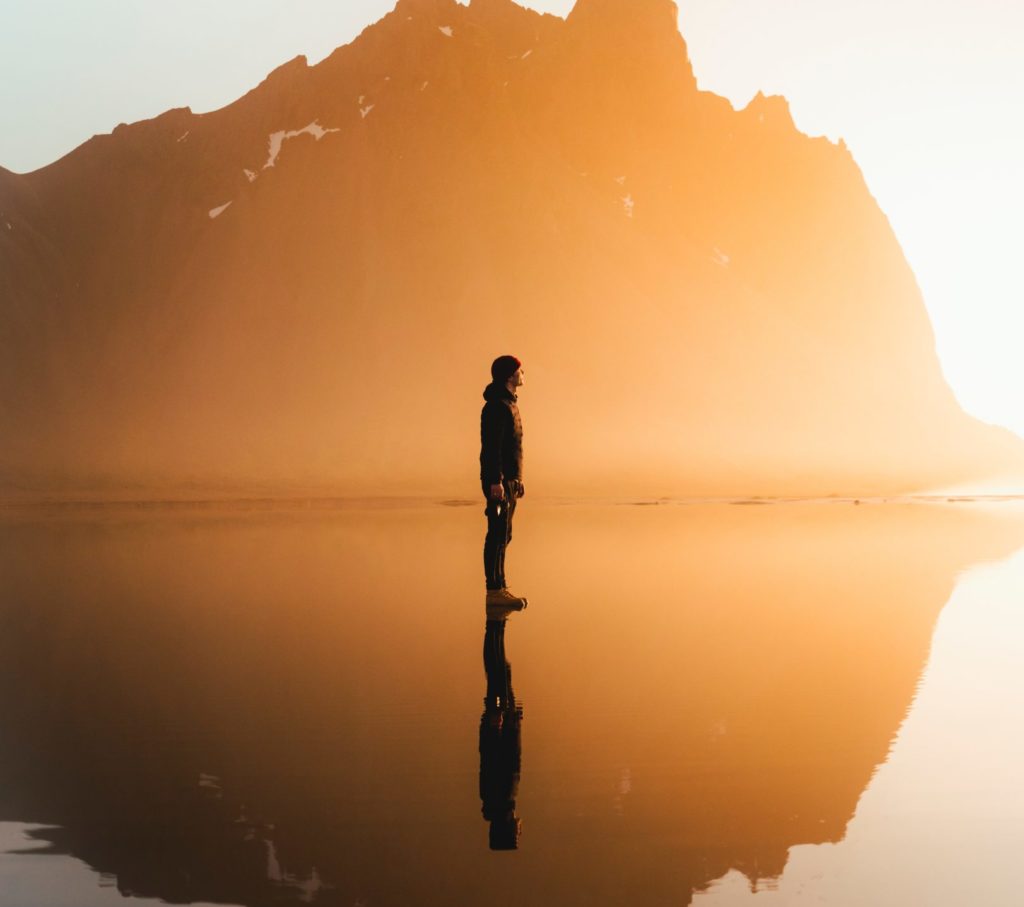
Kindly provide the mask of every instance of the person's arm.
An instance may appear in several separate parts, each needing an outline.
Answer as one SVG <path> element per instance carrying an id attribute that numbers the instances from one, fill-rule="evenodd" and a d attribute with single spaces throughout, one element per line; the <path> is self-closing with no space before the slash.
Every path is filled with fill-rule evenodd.
<path id="1" fill-rule="evenodd" d="M 502 462 L 502 452 L 504 433 L 506 429 L 504 415 L 500 406 L 492 403 L 484 406 L 481 415 L 481 474 L 484 486 L 490 488 L 491 498 L 504 498 Z"/>

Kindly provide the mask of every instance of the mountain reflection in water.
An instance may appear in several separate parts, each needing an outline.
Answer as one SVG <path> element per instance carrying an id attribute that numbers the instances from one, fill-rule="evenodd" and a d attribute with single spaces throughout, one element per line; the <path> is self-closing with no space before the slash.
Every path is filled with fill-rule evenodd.
<path id="1" fill-rule="evenodd" d="M 965 567 L 1008 555 L 1024 542 L 1024 525 L 1016 516 L 930 506 L 607 507 L 535 505 L 522 511 L 512 571 L 532 606 L 515 620 L 517 683 L 530 691 L 529 769 L 519 780 L 521 711 L 511 692 L 501 621 L 485 632 L 486 699 L 479 729 L 466 717 L 480 712 L 481 526 L 476 508 L 350 506 L 331 512 L 6 514 L 0 522 L 4 608 L 0 620 L 0 822 L 31 823 L 33 839 L 85 862 L 124 893 L 176 902 L 365 904 L 683 904 L 731 871 L 759 886 L 781 874 L 794 845 L 841 841 L 864 790 L 911 707 L 938 616 Z M 490 826 L 491 853 L 481 840 L 481 806 Z M 519 813 L 528 817 L 528 835 L 519 837 Z"/>

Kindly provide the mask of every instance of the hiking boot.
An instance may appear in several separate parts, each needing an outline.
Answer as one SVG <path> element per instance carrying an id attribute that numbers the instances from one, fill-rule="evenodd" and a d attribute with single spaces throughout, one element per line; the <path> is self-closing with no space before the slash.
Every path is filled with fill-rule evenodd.
<path id="1" fill-rule="evenodd" d="M 486 606 L 489 619 L 493 614 L 495 619 L 514 611 L 521 611 L 527 607 L 527 598 L 515 596 L 506 588 L 498 590 L 487 590 Z"/>

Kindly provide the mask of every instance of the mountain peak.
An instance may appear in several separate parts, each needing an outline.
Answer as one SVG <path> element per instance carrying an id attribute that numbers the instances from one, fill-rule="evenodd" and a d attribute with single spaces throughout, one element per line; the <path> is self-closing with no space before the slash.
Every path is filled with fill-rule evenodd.
<path id="1" fill-rule="evenodd" d="M 418 13 L 426 15 L 449 11 L 454 7 L 458 5 L 456 0 L 398 0 L 394 12 L 410 15 Z"/>
<path id="2" fill-rule="evenodd" d="M 180 482 L 318 483 L 345 493 L 425 493 L 466 486 L 463 393 L 479 380 L 479 351 L 460 347 L 436 376 L 437 407 L 413 409 L 400 425 L 376 414 L 408 407 L 408 370 L 427 370 L 450 337 L 474 337 L 488 311 L 514 311 L 509 342 L 547 370 L 548 384 L 581 401 L 565 434 L 557 394 L 530 398 L 535 422 L 540 481 L 571 495 L 606 486 L 612 494 L 880 494 L 959 484 L 975 475 L 1019 473 L 1024 444 L 967 418 L 944 382 L 926 309 L 899 243 L 850 156 L 799 134 L 783 99 L 758 94 L 743 111 L 696 86 L 672 0 L 579 0 L 568 19 L 538 15 L 509 0 L 402 0 L 396 10 L 313 68 L 298 56 L 234 104 L 195 118 L 184 109 L 95 140 L 31 176 L 0 175 L 0 437 L 0 491 L 15 481 L 64 494 L 93 488 L 101 475 L 156 488 Z M 611 349 L 631 378 L 622 383 L 603 366 Z"/>
<path id="3" fill-rule="evenodd" d="M 471 9 L 480 10 L 507 10 L 513 8 L 523 11 L 528 10 L 514 0 L 470 0 L 469 5 Z"/>
<path id="4" fill-rule="evenodd" d="M 470 0 L 469 9 L 474 19 L 493 23 L 494 28 L 514 28 L 521 23 L 533 23 L 541 19 L 557 19 L 557 18 L 526 7 L 514 0 Z"/>
<path id="5" fill-rule="evenodd" d="M 567 19 L 571 23 L 591 22 L 628 23 L 634 26 L 641 23 L 653 25 L 673 31 L 678 31 L 678 9 L 674 0 L 577 0 Z"/>
<path id="6" fill-rule="evenodd" d="M 627 82 L 635 89 L 641 86 L 681 86 L 686 94 L 696 93 L 696 83 L 686 45 L 678 27 L 678 9 L 674 0 L 578 0 L 566 20 L 573 43 L 583 48 L 584 56 L 590 59 L 588 78 L 599 79 L 606 83 L 604 90 L 615 92 Z"/>
<path id="7" fill-rule="evenodd" d="M 743 113 L 757 117 L 762 124 L 766 122 L 790 130 L 796 129 L 788 100 L 783 95 L 766 95 L 759 90 L 743 109 Z"/>
<path id="8" fill-rule="evenodd" d="M 299 77 L 309 69 L 308 61 L 306 55 L 299 55 L 280 65 L 271 71 L 263 81 L 264 85 L 271 84 L 276 85 L 289 82 Z"/>

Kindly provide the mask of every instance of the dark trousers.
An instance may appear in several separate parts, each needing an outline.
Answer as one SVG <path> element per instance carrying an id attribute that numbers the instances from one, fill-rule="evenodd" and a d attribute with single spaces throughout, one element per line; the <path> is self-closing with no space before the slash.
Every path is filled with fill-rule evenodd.
<path id="1" fill-rule="evenodd" d="M 489 488 L 485 486 L 483 490 L 487 501 L 485 512 L 487 519 L 487 533 L 484 546 L 484 566 L 488 590 L 498 590 L 506 587 L 504 571 L 506 549 L 512 538 L 512 520 L 516 505 L 515 491 L 509 484 L 505 483 L 505 500 L 495 501 L 489 497 Z"/>

